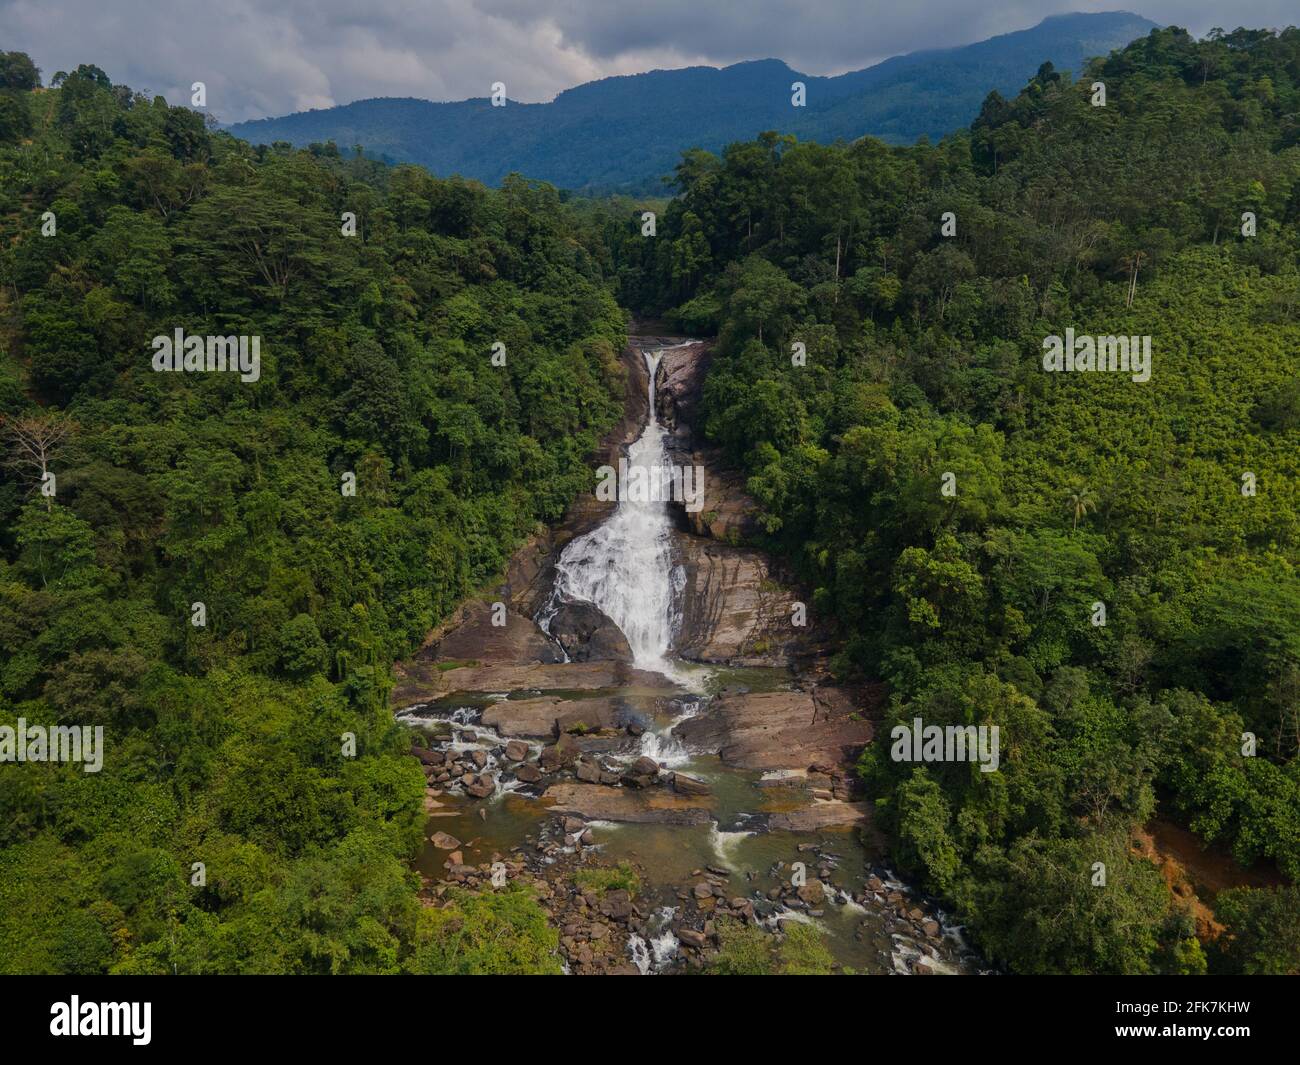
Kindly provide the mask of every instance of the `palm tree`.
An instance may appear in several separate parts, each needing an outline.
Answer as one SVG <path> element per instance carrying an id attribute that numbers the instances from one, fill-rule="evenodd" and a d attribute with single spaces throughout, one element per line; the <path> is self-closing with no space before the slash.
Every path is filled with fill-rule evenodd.
<path id="1" fill-rule="evenodd" d="M 1068 498 L 1068 506 L 1072 514 L 1073 520 L 1072 530 L 1077 530 L 1078 522 L 1090 512 L 1095 512 L 1096 506 L 1096 500 L 1090 488 L 1083 487 L 1072 490 Z"/>

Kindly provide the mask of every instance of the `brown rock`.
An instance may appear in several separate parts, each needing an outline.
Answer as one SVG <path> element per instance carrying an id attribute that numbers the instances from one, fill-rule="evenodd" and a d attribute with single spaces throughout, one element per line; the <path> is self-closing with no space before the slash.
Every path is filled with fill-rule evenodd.
<path id="1" fill-rule="evenodd" d="M 564 780 L 548 787 L 541 798 L 551 803 L 552 812 L 578 814 L 590 820 L 604 820 L 629 823 L 654 823 L 696 825 L 707 823 L 710 819 L 709 810 L 691 805 L 691 800 L 663 789 L 636 791 Z"/>
<path id="2" fill-rule="evenodd" d="M 856 717 L 858 707 L 843 689 L 820 687 L 811 692 L 784 691 L 755 693 L 724 692 L 713 700 L 704 712 L 683 722 L 674 728 L 674 734 L 692 745 L 718 752 L 725 763 L 747 769 L 804 769 L 814 757 L 850 761 L 874 735 L 870 722 Z"/>
<path id="3" fill-rule="evenodd" d="M 678 772 L 673 774 L 672 782 L 673 790 L 680 794 L 698 796 L 711 794 L 711 787 L 704 782 Z"/>

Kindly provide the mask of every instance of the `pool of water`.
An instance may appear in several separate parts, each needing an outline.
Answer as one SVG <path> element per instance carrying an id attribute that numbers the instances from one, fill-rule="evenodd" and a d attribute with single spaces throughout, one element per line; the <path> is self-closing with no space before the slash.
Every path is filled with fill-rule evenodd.
<path id="1" fill-rule="evenodd" d="M 731 897 L 766 898 L 771 888 L 782 887 L 786 896 L 793 862 L 804 862 L 810 877 L 818 875 L 835 889 L 814 914 L 785 910 L 784 918 L 811 922 L 823 931 L 828 948 L 840 965 L 859 973 L 893 973 L 912 947 L 897 935 L 898 926 L 890 909 L 878 904 L 858 905 L 866 878 L 873 873 L 901 889 L 888 872 L 879 842 L 852 828 L 801 834 L 767 829 L 767 815 L 807 804 L 810 796 L 797 784 L 798 774 L 764 774 L 726 767 L 717 756 L 673 747 L 672 724 L 700 708 L 709 698 L 686 690 L 673 693 L 658 689 L 617 688 L 600 690 L 457 693 L 403 712 L 403 719 L 435 743 L 459 736 L 464 728 L 479 733 L 476 742 L 490 748 L 506 740 L 475 724 L 482 709 L 494 701 L 555 695 L 564 698 L 614 697 L 624 712 L 647 726 L 647 737 L 620 739 L 618 748 L 602 755 L 609 763 L 630 762 L 646 749 L 670 753 L 672 768 L 708 783 L 711 794 L 694 798 L 693 804 L 709 809 L 711 822 L 694 826 L 590 822 L 595 848 L 601 863 L 629 862 L 641 876 L 641 908 L 658 912 L 666 922 L 682 901 L 679 895 L 708 869 L 725 875 Z M 548 803 L 527 789 L 476 801 L 450 791 L 437 796 L 428 817 L 426 838 L 439 830 L 457 838 L 466 864 L 489 862 L 522 847 L 530 850 L 550 812 Z M 702 678 L 705 691 L 742 687 L 756 692 L 790 687 L 791 672 L 781 669 L 712 669 Z M 416 865 L 431 880 L 441 877 L 448 853 L 427 843 Z M 935 971 L 974 969 L 973 960 L 934 964 Z"/>

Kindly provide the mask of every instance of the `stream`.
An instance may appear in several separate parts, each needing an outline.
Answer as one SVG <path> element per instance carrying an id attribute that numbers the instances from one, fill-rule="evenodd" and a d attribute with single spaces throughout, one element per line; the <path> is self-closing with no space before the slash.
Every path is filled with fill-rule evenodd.
<path id="1" fill-rule="evenodd" d="M 692 750 L 673 729 L 703 711 L 718 691 L 777 692 L 795 689 L 799 680 L 789 668 L 704 666 L 674 657 L 673 640 L 681 620 L 682 567 L 674 561 L 674 519 L 662 492 L 622 498 L 604 522 L 569 541 L 556 557 L 553 592 L 534 620 L 547 635 L 558 605 L 568 602 L 592 603 L 626 636 L 634 667 L 668 679 L 662 686 L 626 684 L 453 692 L 400 710 L 399 717 L 450 757 L 471 758 L 496 780 L 490 796 L 474 799 L 452 780 L 436 791 L 425 837 L 445 832 L 460 842 L 465 865 L 489 862 L 510 854 L 541 853 L 543 865 L 575 854 L 603 865 L 629 864 L 641 878 L 636 900 L 646 919 L 638 932 L 627 935 L 626 957 L 641 973 L 670 973 L 682 965 L 681 944 L 673 930 L 688 905 L 692 883 L 707 875 L 724 898 L 752 900 L 753 921 L 775 931 L 782 921 L 810 922 L 821 931 L 838 967 L 862 974 L 979 972 L 984 967 L 940 909 L 893 874 L 871 834 L 846 827 L 794 833 L 769 826 L 772 815 L 809 805 L 806 774 L 796 770 L 756 771 L 725 765 L 716 751 Z M 523 739 L 533 756 L 546 742 L 534 734 L 515 738 L 483 723 L 484 712 L 506 701 L 549 698 L 609 706 L 618 726 L 582 736 L 585 750 L 619 773 L 645 758 L 705 785 L 708 792 L 693 801 L 708 808 L 704 823 L 588 819 L 585 844 L 562 836 L 562 846 L 549 842 L 547 824 L 556 820 L 540 784 L 514 778 L 503 751 L 508 740 Z M 666 434 L 656 415 L 656 376 L 666 347 L 643 351 L 649 380 L 649 417 L 640 435 L 626 450 L 629 475 L 638 467 L 647 483 L 669 465 Z M 825 888 L 824 897 L 808 902 L 791 896 L 792 863 L 801 863 Z M 426 844 L 416 866 L 431 882 L 443 877 L 447 851 Z M 550 670 L 568 669 L 568 655 Z"/>

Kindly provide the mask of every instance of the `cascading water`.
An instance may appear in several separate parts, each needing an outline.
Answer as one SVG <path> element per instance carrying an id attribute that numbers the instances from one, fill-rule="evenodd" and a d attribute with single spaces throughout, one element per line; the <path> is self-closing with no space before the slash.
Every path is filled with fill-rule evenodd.
<path id="1" fill-rule="evenodd" d="M 629 643 L 636 667 L 676 676 L 677 672 L 667 658 L 678 619 L 671 535 L 672 523 L 666 500 L 665 487 L 634 498 L 621 492 L 614 513 L 596 529 L 569 542 L 556 562 L 556 597 L 591 602 L 619 627 Z M 670 466 L 664 443 L 665 431 L 656 418 L 655 380 L 663 349 L 643 353 L 649 376 L 649 412 L 646 427 L 626 453 L 628 475 L 640 477 L 643 484 L 668 486 Z"/>

